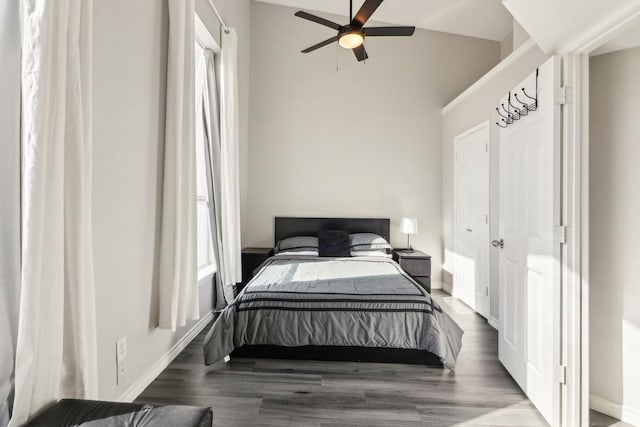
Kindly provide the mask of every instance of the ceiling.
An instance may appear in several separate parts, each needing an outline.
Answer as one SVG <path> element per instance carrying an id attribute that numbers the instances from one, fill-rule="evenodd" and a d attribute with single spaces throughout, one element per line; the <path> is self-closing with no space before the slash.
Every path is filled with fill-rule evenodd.
<path id="1" fill-rule="evenodd" d="M 610 41 L 591 53 L 591 56 L 595 56 L 617 51 L 636 47 L 640 46 L 640 25 L 638 25 L 633 27 L 628 31 Z"/>
<path id="2" fill-rule="evenodd" d="M 518 22 L 546 54 L 551 55 L 560 52 L 569 52 L 579 49 L 590 48 L 593 38 L 599 35 L 606 38 L 619 35 L 618 31 L 636 19 L 640 14 L 640 2 L 636 0 L 520 0 L 504 0 L 504 6 L 508 9 Z M 621 40 L 622 45 L 628 45 L 631 40 Z M 630 35 L 631 39 L 636 36 Z"/>
<path id="3" fill-rule="evenodd" d="M 376 12 L 373 19 L 378 22 L 385 22 L 398 25 L 411 25 L 420 28 L 475 37 L 497 41 L 503 40 L 512 30 L 512 16 L 503 6 L 501 0 L 385 0 Z M 338 15 L 348 16 L 349 8 L 349 0 L 255 0 L 269 3 L 298 8 L 307 11 L 313 11 Z M 364 0 L 354 0 L 354 14 Z"/>

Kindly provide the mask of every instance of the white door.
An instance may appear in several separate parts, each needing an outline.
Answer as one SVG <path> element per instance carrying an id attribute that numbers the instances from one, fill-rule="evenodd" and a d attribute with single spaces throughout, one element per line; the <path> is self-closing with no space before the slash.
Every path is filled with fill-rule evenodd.
<path id="1" fill-rule="evenodd" d="M 528 98 L 522 94 L 522 87 L 530 95 L 538 93 L 537 109 L 500 131 L 500 238 L 505 246 L 500 250 L 499 269 L 500 296 L 499 301 L 500 322 L 499 337 L 499 359 L 549 423 L 553 423 L 559 407 L 557 388 L 554 379 L 559 360 L 559 304 L 560 298 L 559 243 L 554 243 L 554 226 L 559 223 L 560 201 L 559 157 L 560 139 L 560 111 L 554 100 L 554 93 L 559 81 L 559 59 L 552 58 L 539 68 L 538 78 L 535 73 L 511 91 L 522 101 Z M 520 105 L 512 95 L 511 104 Z"/>
<path id="2" fill-rule="evenodd" d="M 454 246 L 455 250 L 454 279 L 454 296 L 467 304 L 487 319 L 490 309 L 489 285 L 490 279 L 490 263 L 489 259 L 490 249 L 489 220 L 489 143 L 490 131 L 489 122 L 485 122 L 461 134 L 454 138 Z"/>

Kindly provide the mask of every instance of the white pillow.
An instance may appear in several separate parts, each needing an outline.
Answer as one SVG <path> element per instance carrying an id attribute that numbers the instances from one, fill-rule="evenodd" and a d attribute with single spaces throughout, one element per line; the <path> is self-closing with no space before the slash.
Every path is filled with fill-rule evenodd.
<path id="1" fill-rule="evenodd" d="M 377 257 L 392 258 L 391 254 L 387 253 L 386 249 L 372 250 L 353 250 L 352 248 L 351 252 L 351 256 L 354 257 Z"/>
<path id="2" fill-rule="evenodd" d="M 299 255 L 310 256 L 314 256 L 318 257 L 320 253 L 316 250 L 306 250 L 296 249 L 294 250 L 285 250 L 277 253 L 276 256 L 280 256 L 284 255 L 285 256 L 289 255 L 289 256 L 293 255 L 297 256 Z"/>
<path id="3" fill-rule="evenodd" d="M 354 251 L 365 251 L 377 249 L 392 249 L 391 245 L 383 237 L 378 235 L 374 233 L 355 233 L 350 235 L 351 243 L 351 250 Z"/>

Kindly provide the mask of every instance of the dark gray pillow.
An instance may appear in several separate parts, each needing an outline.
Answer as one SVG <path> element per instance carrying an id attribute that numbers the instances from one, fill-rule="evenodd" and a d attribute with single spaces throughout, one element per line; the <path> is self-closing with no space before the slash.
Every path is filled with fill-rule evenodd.
<path id="1" fill-rule="evenodd" d="M 319 254 L 320 257 L 350 257 L 350 238 L 348 232 L 340 230 L 327 230 L 318 232 Z"/>

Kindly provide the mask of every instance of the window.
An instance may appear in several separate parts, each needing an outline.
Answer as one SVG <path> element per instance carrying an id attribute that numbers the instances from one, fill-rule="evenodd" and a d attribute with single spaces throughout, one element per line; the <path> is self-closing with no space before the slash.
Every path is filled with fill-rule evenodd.
<path id="1" fill-rule="evenodd" d="M 210 212 L 212 208 L 207 182 L 206 154 L 205 147 L 205 139 L 202 124 L 197 121 L 202 119 L 196 115 L 196 170 L 197 208 L 197 258 L 199 277 L 201 279 L 209 275 L 215 271 L 215 262 L 210 224 Z M 198 73 L 199 66 L 202 50 L 197 41 L 195 44 L 195 52 L 196 74 Z M 199 89 L 196 83 L 196 102 L 201 99 Z"/>

